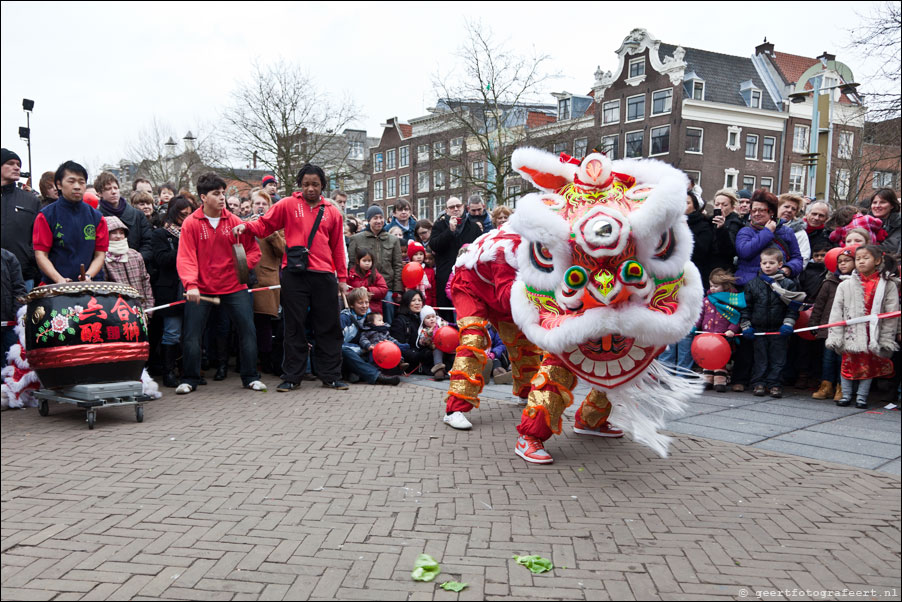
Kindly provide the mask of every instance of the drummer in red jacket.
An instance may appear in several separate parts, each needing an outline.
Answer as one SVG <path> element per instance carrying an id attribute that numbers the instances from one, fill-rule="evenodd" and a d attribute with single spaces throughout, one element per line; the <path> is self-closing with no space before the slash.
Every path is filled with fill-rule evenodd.
<path id="1" fill-rule="evenodd" d="M 256 334 L 253 318 L 253 301 L 246 285 L 239 282 L 233 261 L 232 245 L 239 242 L 244 246 L 249 270 L 253 268 L 262 256 L 254 238 L 250 233 L 235 237 L 231 230 L 242 221 L 225 208 L 226 182 L 214 173 L 205 173 L 198 179 L 197 188 L 202 206 L 183 221 L 181 229 L 177 260 L 177 268 L 188 302 L 185 307 L 183 334 L 183 374 L 181 383 L 176 390 L 177 395 L 190 393 L 200 384 L 201 340 L 212 305 L 200 302 L 200 296 L 218 296 L 238 333 L 240 352 L 241 379 L 244 387 L 257 391 L 267 391 L 257 371 L 257 355 Z"/>

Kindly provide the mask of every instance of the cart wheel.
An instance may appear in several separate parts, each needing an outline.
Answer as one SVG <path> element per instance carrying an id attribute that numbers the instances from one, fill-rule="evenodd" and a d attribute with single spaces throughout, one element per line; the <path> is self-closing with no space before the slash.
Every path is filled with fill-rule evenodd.
<path id="1" fill-rule="evenodd" d="M 139 423 L 143 422 L 144 418 L 144 415 L 143 406 L 139 405 L 135 406 L 136 421 Z"/>
<path id="2" fill-rule="evenodd" d="M 49 415 L 49 402 L 46 400 L 41 400 L 39 407 L 39 414 L 45 417 Z"/>
<path id="3" fill-rule="evenodd" d="M 94 412 L 90 411 L 87 414 L 87 421 L 89 430 L 94 430 L 95 420 L 96 417 Z"/>

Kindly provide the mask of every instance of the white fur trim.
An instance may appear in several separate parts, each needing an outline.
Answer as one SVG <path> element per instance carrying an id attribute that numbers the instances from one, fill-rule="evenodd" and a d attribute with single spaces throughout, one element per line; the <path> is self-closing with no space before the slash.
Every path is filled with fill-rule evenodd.
<path id="1" fill-rule="evenodd" d="M 163 396 L 159 391 L 159 387 L 158 385 L 145 368 L 142 372 L 141 378 L 142 384 L 142 392 L 147 395 L 151 395 L 154 399 L 158 399 Z"/>
<path id="2" fill-rule="evenodd" d="M 479 263 L 489 263 L 495 261 L 499 250 L 503 251 L 504 261 L 516 270 L 518 266 L 516 251 L 519 236 L 506 223 L 499 229 L 494 229 L 482 235 L 469 245 L 466 250 L 456 261 L 454 265 L 455 269 L 461 267 L 472 270 Z"/>
<path id="3" fill-rule="evenodd" d="M 579 168 L 577 165 L 561 162 L 558 156 L 540 149 L 529 147 L 515 149 L 510 160 L 512 168 L 520 173 L 523 178 L 531 182 L 539 189 L 552 191 L 557 190 L 542 187 L 534 181 L 531 175 L 521 170 L 524 166 L 538 172 L 561 177 L 572 182 Z M 516 214 L 520 211 L 520 205 L 518 201 L 518 206 Z"/>
<path id="4" fill-rule="evenodd" d="M 675 343 L 683 338 L 697 321 L 703 300 L 703 291 L 699 272 L 693 264 L 687 263 L 684 267 L 684 282 L 677 294 L 677 311 L 672 315 L 663 314 L 643 306 L 630 305 L 620 308 L 599 307 L 588 310 L 581 316 L 566 321 L 552 330 L 546 330 L 540 326 L 538 308 L 527 298 L 525 285 L 519 278 L 512 287 L 511 300 L 512 315 L 517 325 L 529 340 L 544 350 L 554 353 L 560 353 L 572 346 L 610 334 L 618 334 L 636 339 L 637 344 L 644 346 L 661 346 Z"/>
<path id="5" fill-rule="evenodd" d="M 563 280 L 564 274 L 571 265 L 570 238 L 570 225 L 558 214 L 542 202 L 543 195 L 533 193 L 522 198 L 518 203 L 517 211 L 513 214 L 509 223 L 515 231 L 521 233 L 521 242 L 517 250 L 518 277 L 537 289 L 550 291 L 558 287 Z M 554 270 L 548 274 L 533 267 L 530 256 L 532 243 L 541 243 L 547 247 L 552 254 Z"/>

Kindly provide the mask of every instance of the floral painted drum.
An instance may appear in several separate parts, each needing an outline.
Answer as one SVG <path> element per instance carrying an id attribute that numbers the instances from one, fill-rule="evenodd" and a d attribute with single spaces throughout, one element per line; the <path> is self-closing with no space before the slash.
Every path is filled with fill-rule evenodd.
<path id="1" fill-rule="evenodd" d="M 28 306 L 25 321 L 27 360 L 45 388 L 60 388 L 74 385 L 141 379 L 142 370 L 148 358 L 147 318 L 141 306 L 141 296 L 134 288 L 114 282 L 74 282 L 36 287 L 26 298 Z"/>

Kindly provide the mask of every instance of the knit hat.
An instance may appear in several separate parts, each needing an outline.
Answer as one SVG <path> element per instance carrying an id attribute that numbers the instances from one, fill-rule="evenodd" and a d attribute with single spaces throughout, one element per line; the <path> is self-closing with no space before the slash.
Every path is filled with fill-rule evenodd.
<path id="1" fill-rule="evenodd" d="M 382 216 L 384 219 L 384 213 L 381 207 L 377 205 L 373 205 L 367 209 L 366 214 L 366 220 L 369 221 L 376 216 Z"/>
<path id="2" fill-rule="evenodd" d="M 425 255 L 425 247 L 421 244 L 412 240 L 408 242 L 407 249 L 407 258 L 411 259 L 414 254 L 418 252 L 423 252 Z"/>
<path id="3" fill-rule="evenodd" d="M 419 330 L 423 330 L 425 319 L 431 315 L 436 315 L 434 308 L 428 305 L 424 305 L 421 310 L 419 315 L 420 317 L 420 321 Z M 419 337 L 418 337 L 416 346 L 419 347 Z"/>
<path id="4" fill-rule="evenodd" d="M 276 178 L 272 175 L 267 175 L 263 177 L 261 182 L 261 186 L 265 187 L 267 184 L 272 183 L 278 185 Z"/>
<path id="5" fill-rule="evenodd" d="M 104 218 L 106 222 L 108 231 L 111 232 L 118 229 L 124 229 L 127 235 L 129 229 L 121 219 L 115 216 L 105 216 Z"/>
<path id="6" fill-rule="evenodd" d="M 9 161 L 14 159 L 18 161 L 21 168 L 22 161 L 20 157 L 14 152 L 3 147 L 0 151 L 0 165 L 5 165 Z"/>
<path id="7" fill-rule="evenodd" d="M 752 195 L 751 191 L 750 191 L 746 189 L 741 189 L 743 190 L 739 190 L 737 194 L 740 199 L 751 199 Z"/>

